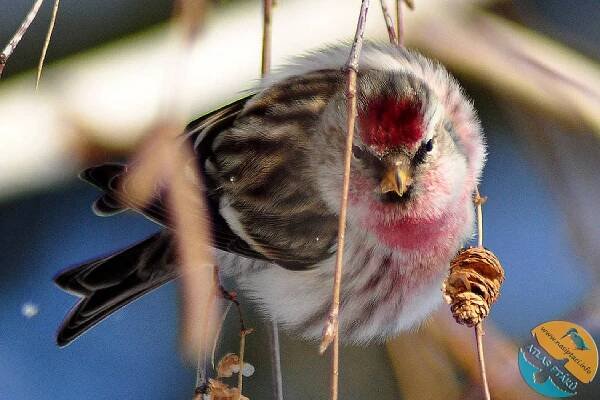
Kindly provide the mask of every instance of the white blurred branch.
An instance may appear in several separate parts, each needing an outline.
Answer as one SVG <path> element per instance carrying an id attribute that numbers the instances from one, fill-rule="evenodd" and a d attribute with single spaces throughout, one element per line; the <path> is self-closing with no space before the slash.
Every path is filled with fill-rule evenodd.
<path id="1" fill-rule="evenodd" d="M 4 196 L 51 185 L 63 178 L 74 176 L 78 168 L 95 156 L 94 149 L 107 153 L 129 151 L 153 123 L 162 103 L 165 85 L 169 81 L 161 62 L 171 56 L 166 29 L 161 28 L 94 51 L 84 53 L 46 69 L 44 84 L 36 97 L 32 91 L 32 76 L 22 76 L 2 83 L 0 91 L 0 132 L 4 154 L 0 161 L 0 191 Z M 600 131 L 600 71 L 597 65 L 568 48 L 482 10 L 479 6 L 491 1 L 464 0 L 453 2 L 441 0 L 421 0 L 406 22 L 406 42 L 439 59 L 464 77 L 472 77 L 490 89 L 503 93 L 555 118 L 580 124 L 584 123 Z M 259 77 L 262 22 L 257 16 L 261 14 L 259 2 L 248 2 L 234 8 L 215 8 L 207 18 L 207 24 L 190 57 L 188 85 L 193 114 L 197 114 L 237 97 Z M 273 20 L 273 35 L 279 40 L 273 51 L 273 66 L 280 65 L 286 57 L 333 42 L 350 38 L 347 33 L 352 32 L 358 1 L 341 2 L 334 0 L 289 0 L 278 5 L 278 18 Z M 368 25 L 366 37 L 386 41 L 387 32 L 379 7 L 373 7 L 373 23 Z M 239 26 L 244 26 L 244 35 L 239 34 Z M 310 30 L 305 23 L 309 17 L 311 22 Z"/>

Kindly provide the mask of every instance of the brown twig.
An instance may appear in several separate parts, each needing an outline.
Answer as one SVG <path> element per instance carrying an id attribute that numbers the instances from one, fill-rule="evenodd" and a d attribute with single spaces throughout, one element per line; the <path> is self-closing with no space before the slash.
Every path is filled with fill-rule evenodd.
<path id="1" fill-rule="evenodd" d="M 197 357 L 212 341 L 216 325 L 213 321 L 205 322 L 208 317 L 217 318 L 217 312 L 208 312 L 207 305 L 214 305 L 211 301 L 214 295 L 218 281 L 208 267 L 216 265 L 210 246 L 210 230 L 207 224 L 206 208 L 202 194 L 198 188 L 203 186 L 202 178 L 196 163 L 190 163 L 196 157 L 189 146 L 179 146 L 175 137 L 184 130 L 185 121 L 186 97 L 185 81 L 187 61 L 201 25 L 203 13 L 202 1 L 178 0 L 179 11 L 177 27 L 180 35 L 180 43 L 171 65 L 174 77 L 169 91 L 171 95 L 163 109 L 165 113 L 164 118 L 171 121 L 172 129 L 165 133 L 166 149 L 167 153 L 163 159 L 162 170 L 159 171 L 162 183 L 168 185 L 169 198 L 173 200 L 168 205 L 173 217 L 176 243 L 180 257 L 182 304 L 182 322 L 181 333 L 183 348 L 188 356 Z M 211 331 L 207 336 L 208 340 L 203 340 L 203 325 L 207 325 Z M 152 165 L 152 157 L 147 162 Z"/>
<path id="2" fill-rule="evenodd" d="M 32 7 L 19 27 L 9 42 L 5 47 L 0 54 L 0 76 L 1 78 L 6 63 L 21 40 L 31 24 L 35 18 L 44 0 L 36 0 Z"/>
<path id="3" fill-rule="evenodd" d="M 244 366 L 245 344 L 245 340 L 246 336 L 252 333 L 254 329 L 242 329 L 240 332 L 240 341 L 239 364 L 239 369 L 237 386 L 239 395 L 241 398 L 243 387 L 243 370 Z"/>
<path id="4" fill-rule="evenodd" d="M 208 382 L 207 379 L 207 345 L 202 346 L 200 357 L 198 357 L 196 369 L 196 383 L 195 392 L 197 393 L 201 392 L 205 389 Z M 210 315 L 204 321 L 202 340 L 205 344 L 209 338 L 209 333 L 210 325 L 209 327 Z M 211 295 L 209 299 L 209 305 L 207 308 L 207 313 L 211 313 L 213 310 L 213 304 L 217 296 Z M 218 279 L 218 270 L 217 266 L 213 266 L 213 275 L 217 276 L 214 280 Z"/>
<path id="5" fill-rule="evenodd" d="M 482 322 L 475 326 L 475 332 L 477 344 L 478 359 L 480 367 L 481 376 L 483 389 L 484 389 L 484 400 L 490 400 L 491 398 L 490 392 L 488 384 L 487 377 L 485 362 L 483 348 L 483 337 L 484 333 Z"/>
<path id="6" fill-rule="evenodd" d="M 479 363 L 484 394 L 484 399 L 487 400 L 491 399 L 487 377 L 484 355 L 483 344 L 483 335 L 485 335 L 483 327 L 483 322 L 481 322 L 475 326 L 475 333 L 477 345 L 478 359 Z M 476 206 L 477 214 L 478 244 L 479 247 L 483 247 L 483 225 L 482 206 L 487 199 L 481 196 L 478 187 L 475 187 L 475 193 L 474 202 Z"/>
<path id="7" fill-rule="evenodd" d="M 263 28 L 262 47 L 261 70 L 261 74 L 264 75 L 270 70 L 271 58 L 272 32 L 272 14 L 273 0 L 263 0 Z"/>
<path id="8" fill-rule="evenodd" d="M 205 0 L 174 0 L 174 11 L 173 16 L 180 19 L 180 22 L 176 25 L 182 29 L 183 40 L 186 45 L 190 45 L 194 43 L 201 27 L 204 15 L 205 5 Z"/>
<path id="9" fill-rule="evenodd" d="M 478 242 L 478 246 L 483 248 L 483 223 L 482 210 L 482 206 L 487 200 L 487 198 L 481 196 L 477 187 L 475 188 L 474 204 L 476 205 L 477 215 L 477 220 Z"/>
<path id="10" fill-rule="evenodd" d="M 39 84 L 46 55 L 54 28 L 58 11 L 60 0 L 55 0 L 51 18 L 46 36 L 43 47 L 41 55 L 39 61 L 37 70 L 36 83 L 36 91 L 38 90 Z"/>
<path id="11" fill-rule="evenodd" d="M 398 45 L 398 40 L 397 35 L 392 18 L 388 9 L 387 0 L 380 0 L 383 15 L 388 33 L 389 39 L 392 44 Z"/>
<path id="12" fill-rule="evenodd" d="M 219 339 L 221 335 L 221 332 L 223 328 L 228 314 L 233 304 L 232 302 L 229 302 L 226 307 L 221 316 L 221 318 L 217 326 L 217 330 L 216 331 L 211 353 L 211 365 L 214 370 L 215 367 L 215 354 L 219 343 Z"/>
<path id="13" fill-rule="evenodd" d="M 283 400 L 283 387 L 281 365 L 280 347 L 278 325 L 275 321 L 272 321 L 270 326 L 269 339 L 271 350 L 272 381 L 273 400 Z"/>
<path id="14" fill-rule="evenodd" d="M 238 312 L 240 327 L 240 341 L 239 362 L 238 385 L 237 383 L 238 393 L 241 399 L 242 396 L 243 382 L 243 368 L 244 364 L 245 342 L 245 337 L 255 331 L 253 328 L 246 328 L 240 304 L 237 297 L 237 293 L 228 291 L 220 284 L 220 290 L 223 297 L 224 298 L 232 303 L 236 306 Z M 214 366 L 214 360 L 213 363 Z"/>
<path id="15" fill-rule="evenodd" d="M 283 400 L 281 363 L 278 325 L 276 321 L 271 321 L 269 328 L 269 342 L 271 354 L 272 378 L 273 399 L 278 400 Z M 263 32 L 262 43 L 261 66 L 261 75 L 263 76 L 269 72 L 271 64 L 272 32 L 272 10 L 275 4 L 275 0 L 263 0 Z"/>
<path id="16" fill-rule="evenodd" d="M 246 328 L 240 303 L 237 296 L 237 293 L 233 291 L 227 291 L 224 287 L 220 285 L 220 290 L 223 297 L 227 300 L 233 303 L 236 307 L 238 314 L 240 326 L 240 330 L 242 331 L 246 330 Z"/>
<path id="17" fill-rule="evenodd" d="M 397 42 L 399 46 L 403 46 L 404 44 L 404 33 L 403 18 L 402 1 L 404 0 L 396 0 L 396 27 L 397 31 L 396 32 Z"/>
<path id="18" fill-rule="evenodd" d="M 356 31 L 350 55 L 346 65 L 347 71 L 346 109 L 347 115 L 347 126 L 344 163 L 344 172 L 340 206 L 340 213 L 338 221 L 338 229 L 337 246 L 332 304 L 328 320 L 324 330 L 323 337 L 320 348 L 322 354 L 333 341 L 331 372 L 330 400 L 337 400 L 338 396 L 339 360 L 339 317 L 343 254 L 345 241 L 346 220 L 352 151 L 352 146 L 357 108 L 356 89 L 357 74 L 360 54 L 362 46 L 369 4 L 370 0 L 362 0 Z"/>
<path id="19" fill-rule="evenodd" d="M 172 77 L 164 96 L 160 114 L 147 143 L 135 156 L 127 175 L 122 183 L 121 196 L 126 205 L 133 203 L 135 209 L 142 207 L 156 194 L 157 187 L 168 190 L 166 197 L 179 258 L 178 263 L 182 277 L 181 281 L 182 303 L 181 342 L 185 356 L 194 359 L 204 354 L 212 342 L 216 322 L 206 320 L 216 318 L 218 313 L 209 311 L 214 305 L 215 290 L 218 283 L 211 270 L 215 263 L 210 246 L 210 236 L 202 193 L 198 188 L 203 182 L 196 163 L 190 162 L 195 156 L 189 146 L 182 145 L 175 139 L 184 129 L 187 117 L 183 111 L 187 109 L 186 73 L 187 61 L 201 25 L 204 0 L 176 0 L 172 25 L 176 40 L 174 44 L 177 52 L 165 62 L 173 70 L 167 75 Z"/>
<path id="20" fill-rule="evenodd" d="M 414 10 L 414 0 L 396 0 L 396 28 L 397 44 L 400 46 L 404 46 L 404 32 L 403 15 L 402 4 L 403 2 L 407 5 L 409 9 Z"/>
<path id="21" fill-rule="evenodd" d="M 198 1 L 184 0 L 174 0 L 173 14 L 171 20 L 172 30 L 177 33 L 175 45 L 177 51 L 168 61 L 166 66 L 170 69 L 166 75 L 173 78 L 169 81 L 168 89 L 162 98 L 161 112 L 158 116 L 151 132 L 147 133 L 148 139 L 134 156 L 134 162 L 130 163 L 133 167 L 129 169 L 122 186 L 128 189 L 124 200 L 140 205 L 144 204 L 149 200 L 161 178 L 165 182 L 171 182 L 166 175 L 165 165 L 170 163 L 170 158 L 180 149 L 175 142 L 175 138 L 183 131 L 186 121 L 181 110 L 186 86 L 183 80 L 185 62 L 189 56 L 200 26 L 203 15 L 203 0 Z M 190 164 L 191 168 L 196 165 Z"/>

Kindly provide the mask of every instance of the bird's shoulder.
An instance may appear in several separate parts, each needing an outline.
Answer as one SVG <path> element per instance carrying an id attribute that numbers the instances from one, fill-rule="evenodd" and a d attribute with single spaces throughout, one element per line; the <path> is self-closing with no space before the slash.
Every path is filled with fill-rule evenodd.
<path id="1" fill-rule="evenodd" d="M 329 100 L 343 83 L 343 74 L 338 70 L 325 70 L 288 78 L 214 113 L 219 118 L 209 117 L 192 125 L 191 136 L 211 197 L 218 207 L 219 213 L 232 230 L 255 250 L 281 265 L 289 267 L 313 265 L 331 256 L 337 234 L 337 216 L 326 206 L 320 191 L 311 159 L 311 137 L 318 133 L 316 129 L 319 119 Z"/>

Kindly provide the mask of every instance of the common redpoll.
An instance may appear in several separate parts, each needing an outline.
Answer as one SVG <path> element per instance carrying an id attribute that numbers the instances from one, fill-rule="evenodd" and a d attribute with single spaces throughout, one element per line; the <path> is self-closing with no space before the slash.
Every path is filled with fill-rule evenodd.
<path id="1" fill-rule="evenodd" d="M 415 52 L 388 45 L 365 43 L 360 57 L 357 90 L 358 116 L 354 142 L 341 299 L 340 330 L 342 341 L 362 342 L 389 337 L 422 321 L 441 301 L 440 287 L 451 259 L 472 235 L 474 214 L 471 199 L 485 160 L 484 139 L 474 110 L 454 78 L 440 65 Z M 221 273 L 234 278 L 239 288 L 268 317 L 306 338 L 319 338 L 330 307 L 333 278 L 346 130 L 345 64 L 350 48 L 338 45 L 295 59 L 291 64 L 267 76 L 249 96 L 194 121 L 187 129 L 187 140 L 195 151 L 204 179 L 206 198 L 211 214 L 215 252 Z M 62 272 L 55 279 L 59 287 L 83 297 L 60 327 L 56 341 L 63 346 L 123 305 L 178 276 L 172 233 L 166 229 L 123 251 Z M 82 177 L 106 192 L 93 205 L 98 215 L 109 215 L 123 210 L 116 193 L 127 166 L 106 164 L 83 171 Z M 150 205 L 136 210 L 168 227 L 168 211 L 158 195 Z"/>

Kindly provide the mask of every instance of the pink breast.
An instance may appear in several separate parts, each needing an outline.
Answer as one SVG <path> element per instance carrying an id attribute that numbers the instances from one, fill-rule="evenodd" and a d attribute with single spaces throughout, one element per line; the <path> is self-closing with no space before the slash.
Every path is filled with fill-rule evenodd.
<path id="1" fill-rule="evenodd" d="M 447 251 L 451 247 L 455 246 L 456 240 L 464 231 L 467 217 L 466 212 L 459 210 L 451 210 L 434 219 L 403 218 L 390 222 L 383 222 L 377 219 L 369 222 L 369 227 L 378 238 L 382 242 L 389 247 L 395 249 L 426 251 L 428 252 L 433 250 L 442 251 Z"/>

